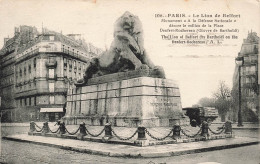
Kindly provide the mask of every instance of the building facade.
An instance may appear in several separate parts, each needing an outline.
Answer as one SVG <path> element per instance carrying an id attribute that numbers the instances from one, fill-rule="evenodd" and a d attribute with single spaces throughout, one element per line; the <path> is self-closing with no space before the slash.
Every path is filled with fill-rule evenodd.
<path id="1" fill-rule="evenodd" d="M 238 57 L 242 57 L 242 62 L 240 75 L 241 79 L 241 98 L 242 120 L 245 121 L 251 122 L 255 122 L 259 120 L 259 87 L 260 83 L 259 76 L 259 38 L 255 32 L 249 32 L 247 38 L 243 40 L 243 44 L 242 44 L 240 52 L 238 53 Z M 239 70 L 238 72 L 239 67 L 237 64 L 236 66 L 233 78 L 233 89 L 232 89 L 234 100 L 235 102 L 232 111 L 233 109 L 233 116 L 233 120 L 237 120 L 237 116 L 238 104 L 239 104 L 238 100 L 239 86 Z"/>
<path id="2" fill-rule="evenodd" d="M 42 120 L 54 121 L 59 119 L 64 115 L 65 109 L 67 90 L 74 82 L 83 77 L 86 64 L 92 57 L 96 57 L 103 51 L 97 48 L 81 39 L 80 35 L 76 34 L 70 34 L 66 36 L 60 33 L 43 29 L 40 34 L 35 27 L 25 26 L 21 26 L 15 29 L 14 37 L 5 39 L 5 43 L 4 46 L 0 52 L 1 58 L 1 72 L 0 76 L 1 88 L 0 94 L 2 103 L 1 108 L 2 121 L 12 122 L 13 121 L 19 121 Z"/>

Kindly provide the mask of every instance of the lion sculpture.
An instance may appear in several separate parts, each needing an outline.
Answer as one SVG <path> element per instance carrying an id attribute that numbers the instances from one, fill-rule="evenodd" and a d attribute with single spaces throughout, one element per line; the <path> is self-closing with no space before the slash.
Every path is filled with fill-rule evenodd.
<path id="1" fill-rule="evenodd" d="M 88 79 L 92 78 L 94 74 L 95 75 L 100 76 L 113 73 L 139 69 L 154 69 L 158 78 L 165 78 L 165 74 L 162 68 L 163 67 L 155 66 L 154 65 L 147 55 L 144 48 L 143 33 L 142 26 L 141 22 L 138 17 L 126 11 L 114 24 L 114 39 L 108 51 L 103 52 L 100 56 L 96 58 L 92 58 L 90 62 L 88 62 L 86 68 L 85 72 L 84 79 L 78 81 L 78 84 L 87 84 Z"/>

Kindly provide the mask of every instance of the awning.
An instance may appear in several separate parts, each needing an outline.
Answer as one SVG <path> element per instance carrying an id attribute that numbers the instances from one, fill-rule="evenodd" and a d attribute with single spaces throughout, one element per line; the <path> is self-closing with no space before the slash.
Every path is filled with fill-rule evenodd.
<path id="1" fill-rule="evenodd" d="M 63 108 L 42 108 L 41 107 L 40 112 L 63 112 Z"/>

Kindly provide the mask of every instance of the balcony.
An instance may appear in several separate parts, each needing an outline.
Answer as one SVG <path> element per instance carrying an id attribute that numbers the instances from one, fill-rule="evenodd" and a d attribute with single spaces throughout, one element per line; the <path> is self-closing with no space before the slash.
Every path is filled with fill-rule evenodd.
<path id="1" fill-rule="evenodd" d="M 46 63 L 45 63 L 48 68 L 55 68 L 57 65 L 57 61 L 54 59 L 48 59 L 50 60 L 46 61 Z"/>

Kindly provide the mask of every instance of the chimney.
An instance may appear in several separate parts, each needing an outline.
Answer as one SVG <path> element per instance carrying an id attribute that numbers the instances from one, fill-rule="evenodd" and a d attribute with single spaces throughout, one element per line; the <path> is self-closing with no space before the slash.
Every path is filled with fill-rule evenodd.
<path id="1" fill-rule="evenodd" d="M 8 38 L 4 38 L 4 45 L 6 45 L 6 44 L 9 39 L 9 36 Z"/>
<path id="2" fill-rule="evenodd" d="M 19 33 L 19 27 L 15 27 L 14 32 L 15 32 L 14 35 L 18 35 Z"/>

